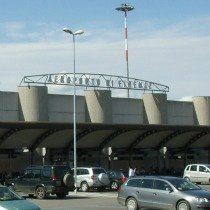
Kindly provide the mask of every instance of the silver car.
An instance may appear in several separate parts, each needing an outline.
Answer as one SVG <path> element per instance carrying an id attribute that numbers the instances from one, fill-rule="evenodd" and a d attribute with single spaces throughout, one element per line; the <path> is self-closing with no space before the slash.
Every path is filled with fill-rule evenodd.
<path id="1" fill-rule="evenodd" d="M 210 192 L 202 189 L 196 185 L 189 181 L 183 178 L 173 177 L 147 176 L 137 176 L 127 180 L 118 190 L 118 200 L 119 204 L 126 206 L 128 210 L 136 210 L 142 208 L 158 209 L 177 210 L 195 210 L 210 209 Z"/>
<path id="2" fill-rule="evenodd" d="M 210 165 L 204 164 L 191 164 L 186 166 L 184 171 L 183 178 L 187 179 L 188 180 L 193 182 L 205 184 L 209 184 L 210 182 Z"/>
<path id="3" fill-rule="evenodd" d="M 101 167 L 77 167 L 77 188 L 79 188 L 84 192 L 86 192 L 94 188 L 98 190 L 98 191 L 102 191 L 107 187 L 109 187 L 110 183 L 110 181 L 107 173 L 105 169 Z M 73 168 L 72 170 L 74 170 Z"/>

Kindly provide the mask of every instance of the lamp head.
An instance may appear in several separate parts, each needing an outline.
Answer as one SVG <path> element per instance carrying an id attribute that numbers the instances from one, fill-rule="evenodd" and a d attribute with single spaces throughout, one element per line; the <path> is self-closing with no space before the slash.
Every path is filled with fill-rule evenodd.
<path id="1" fill-rule="evenodd" d="M 73 33 L 70 29 L 66 28 L 63 28 L 63 31 L 70 34 L 74 34 Z"/>
<path id="2" fill-rule="evenodd" d="M 126 12 L 130 11 L 134 9 L 134 7 L 128 4 L 121 4 L 121 6 L 116 8 L 117 11 L 121 11 Z"/>
<path id="3" fill-rule="evenodd" d="M 76 35 L 80 35 L 84 33 L 84 31 L 82 30 L 78 30 L 72 34 Z"/>
<path id="4" fill-rule="evenodd" d="M 84 33 L 84 31 L 82 30 L 78 30 L 74 32 L 71 30 L 67 28 L 63 28 L 63 31 L 72 35 L 80 35 Z"/>

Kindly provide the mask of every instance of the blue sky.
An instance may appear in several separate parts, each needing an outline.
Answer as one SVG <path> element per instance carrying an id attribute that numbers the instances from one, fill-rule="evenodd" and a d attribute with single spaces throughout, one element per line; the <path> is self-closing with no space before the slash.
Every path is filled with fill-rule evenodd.
<path id="1" fill-rule="evenodd" d="M 117 0 L 35 0 L 0 0 L 0 70 L 1 74 L 0 85 L 0 91 L 16 91 L 23 76 L 29 75 L 66 72 L 73 73 L 72 39 L 62 31 L 63 27 L 67 27 L 73 30 L 83 29 L 86 33 L 76 38 L 76 72 L 113 74 L 126 76 L 126 67 L 124 57 L 124 14 L 115 10 L 122 3 L 129 3 L 136 8 L 128 14 L 128 35 L 129 57 L 130 76 L 135 78 L 148 80 L 170 86 L 168 99 L 179 100 L 184 97 L 204 95 L 210 95 L 210 0 L 132 0 L 124 2 Z M 51 89 L 52 92 L 57 91 L 69 92 L 68 88 Z"/>

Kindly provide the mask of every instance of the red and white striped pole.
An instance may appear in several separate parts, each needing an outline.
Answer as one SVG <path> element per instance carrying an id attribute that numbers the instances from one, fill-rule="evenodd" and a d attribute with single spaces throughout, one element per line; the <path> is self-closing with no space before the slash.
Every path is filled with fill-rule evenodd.
<path id="1" fill-rule="evenodd" d="M 125 56 L 126 62 L 127 76 L 127 82 L 128 88 L 129 86 L 129 76 L 130 78 L 129 74 L 129 70 L 128 55 L 128 35 L 127 31 L 128 33 L 127 28 L 127 13 L 125 10 Z M 130 97 L 129 94 L 129 88 L 127 90 L 127 95 L 128 99 Z"/>
<path id="2" fill-rule="evenodd" d="M 130 97 L 129 92 L 129 69 L 128 54 L 128 37 L 127 22 L 127 12 L 132 10 L 135 8 L 133 7 L 128 4 L 121 4 L 121 7 L 116 8 L 117 11 L 123 11 L 125 15 L 125 57 L 126 61 L 127 77 L 127 95 L 128 99 Z"/>

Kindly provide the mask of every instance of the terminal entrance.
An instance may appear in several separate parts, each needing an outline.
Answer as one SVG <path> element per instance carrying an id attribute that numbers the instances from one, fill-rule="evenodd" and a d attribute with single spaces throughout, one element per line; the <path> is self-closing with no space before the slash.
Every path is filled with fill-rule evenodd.
<path id="1" fill-rule="evenodd" d="M 135 165 L 138 169 L 139 173 L 150 173 L 157 170 L 163 172 L 180 174 L 185 165 L 192 163 L 209 163 L 209 145 L 208 141 L 210 128 L 207 126 L 180 126 L 158 125 L 122 125 L 83 123 L 77 124 L 77 136 L 78 166 L 102 166 L 107 169 L 118 169 L 127 170 L 130 164 Z M 73 127 L 72 123 L 21 122 L 6 123 L 0 123 L 1 137 L 1 146 L 0 155 L 1 173 L 7 172 L 15 174 L 21 171 L 27 166 L 33 164 L 47 164 L 66 163 L 73 164 Z M 46 148 L 46 153 L 43 154 L 41 148 Z"/>

